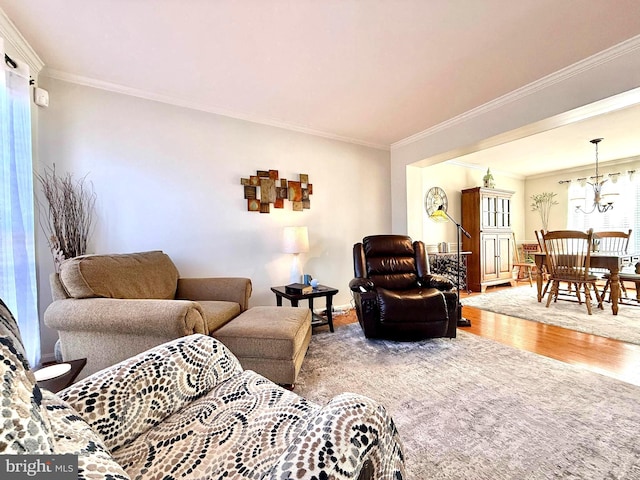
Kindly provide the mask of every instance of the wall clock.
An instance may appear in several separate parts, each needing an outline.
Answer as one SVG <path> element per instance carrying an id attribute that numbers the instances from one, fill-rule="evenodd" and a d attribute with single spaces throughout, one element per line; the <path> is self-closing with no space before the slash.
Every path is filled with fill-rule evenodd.
<path id="1" fill-rule="evenodd" d="M 446 213 L 448 206 L 448 202 L 446 194 L 442 188 L 438 187 L 431 187 L 427 192 L 425 196 L 424 206 L 427 214 L 430 218 L 442 205 L 442 208 Z"/>

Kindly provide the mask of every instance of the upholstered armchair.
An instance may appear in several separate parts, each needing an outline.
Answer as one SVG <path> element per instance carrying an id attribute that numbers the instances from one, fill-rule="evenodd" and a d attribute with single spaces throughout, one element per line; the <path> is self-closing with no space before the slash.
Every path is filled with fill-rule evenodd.
<path id="1" fill-rule="evenodd" d="M 382 338 L 402 340 L 414 340 L 432 337 L 455 337 L 458 314 L 458 299 L 452 282 L 443 276 L 431 274 L 424 244 L 420 241 L 413 242 L 410 237 L 398 235 L 377 235 L 365 237 L 361 243 L 356 243 L 353 248 L 354 278 L 350 283 L 350 288 L 353 293 L 358 320 L 367 338 Z"/>
<path id="2" fill-rule="evenodd" d="M 80 374 L 81 378 L 167 341 L 197 333 L 208 335 L 247 310 L 252 288 L 250 279 L 241 277 L 189 278 L 180 277 L 176 267 L 168 255 L 159 250 L 127 254 L 87 255 L 63 261 L 58 274 L 51 275 L 51 287 L 54 300 L 45 311 L 44 320 L 47 326 L 58 331 L 61 359 L 66 361 L 87 357 L 86 365 Z"/>
<path id="3" fill-rule="evenodd" d="M 0 431 L 0 455 L 77 455 L 78 480 L 179 479 L 283 479 L 388 480 L 405 478 L 404 455 L 394 422 L 382 405 L 366 397 L 346 392 L 333 398 L 323 405 L 316 404 L 278 386 L 253 371 L 243 370 L 237 359 L 222 343 L 208 336 L 196 334 L 170 341 L 90 376 L 55 394 L 39 387 L 26 359 L 15 319 L 0 299 L 0 393 L 3 421 Z"/>

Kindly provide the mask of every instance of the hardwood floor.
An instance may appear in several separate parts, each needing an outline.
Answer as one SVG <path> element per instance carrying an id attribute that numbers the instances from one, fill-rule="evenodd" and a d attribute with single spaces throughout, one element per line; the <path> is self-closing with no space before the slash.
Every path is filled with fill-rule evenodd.
<path id="1" fill-rule="evenodd" d="M 461 330 L 497 341 L 504 344 L 578 366 L 585 369 L 623 381 L 640 386 L 640 346 L 619 341 L 531 321 L 485 311 L 472 307 L 463 307 L 463 316 L 471 321 L 471 327 L 465 327 Z M 351 310 L 347 314 L 334 316 L 335 326 L 357 322 L 355 311 Z M 462 298 L 467 295 L 463 293 Z"/>

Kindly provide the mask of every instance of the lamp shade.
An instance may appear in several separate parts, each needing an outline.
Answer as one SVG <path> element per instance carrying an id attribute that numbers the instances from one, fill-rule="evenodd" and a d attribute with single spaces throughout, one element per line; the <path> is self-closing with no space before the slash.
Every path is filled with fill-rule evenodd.
<path id="1" fill-rule="evenodd" d="M 306 226 L 300 226 L 298 227 L 285 227 L 283 231 L 283 252 L 294 254 L 308 252 L 309 248 L 308 230 Z"/>
<path id="2" fill-rule="evenodd" d="M 446 222 L 450 221 L 445 211 L 441 208 L 440 208 L 434 212 L 430 217 L 433 221 L 440 222 Z"/>

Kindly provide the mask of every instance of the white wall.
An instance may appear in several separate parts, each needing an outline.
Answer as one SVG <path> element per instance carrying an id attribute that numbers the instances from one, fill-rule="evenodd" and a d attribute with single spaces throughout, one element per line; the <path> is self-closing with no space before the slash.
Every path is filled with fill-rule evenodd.
<path id="1" fill-rule="evenodd" d="M 310 238 L 310 253 L 301 256 L 305 270 L 323 283 L 341 289 L 333 304 L 349 304 L 351 299 L 348 284 L 353 275 L 352 245 L 367 234 L 389 233 L 391 225 L 389 152 L 369 148 L 178 107 L 41 77 L 40 85 L 50 91 L 50 108 L 40 111 L 39 140 L 41 165 L 55 165 L 59 173 L 70 172 L 77 177 L 87 174 L 97 194 L 96 230 L 90 242 L 90 251 L 96 253 L 119 253 L 159 249 L 169 254 L 183 276 L 247 276 L 254 282 L 250 305 L 276 305 L 269 287 L 289 283 L 290 256 L 281 252 L 281 228 L 288 225 L 307 225 Z M 284 209 L 273 209 L 271 214 L 248 212 L 240 180 L 259 170 L 277 169 L 283 178 L 296 179 L 299 173 L 307 173 L 313 186 L 310 211 L 294 212 L 286 200 Z M 48 275 L 53 269 L 53 262 L 41 234 L 39 238 L 41 307 L 45 309 L 50 301 Z M 43 354 L 52 352 L 56 333 L 44 328 Z"/>

